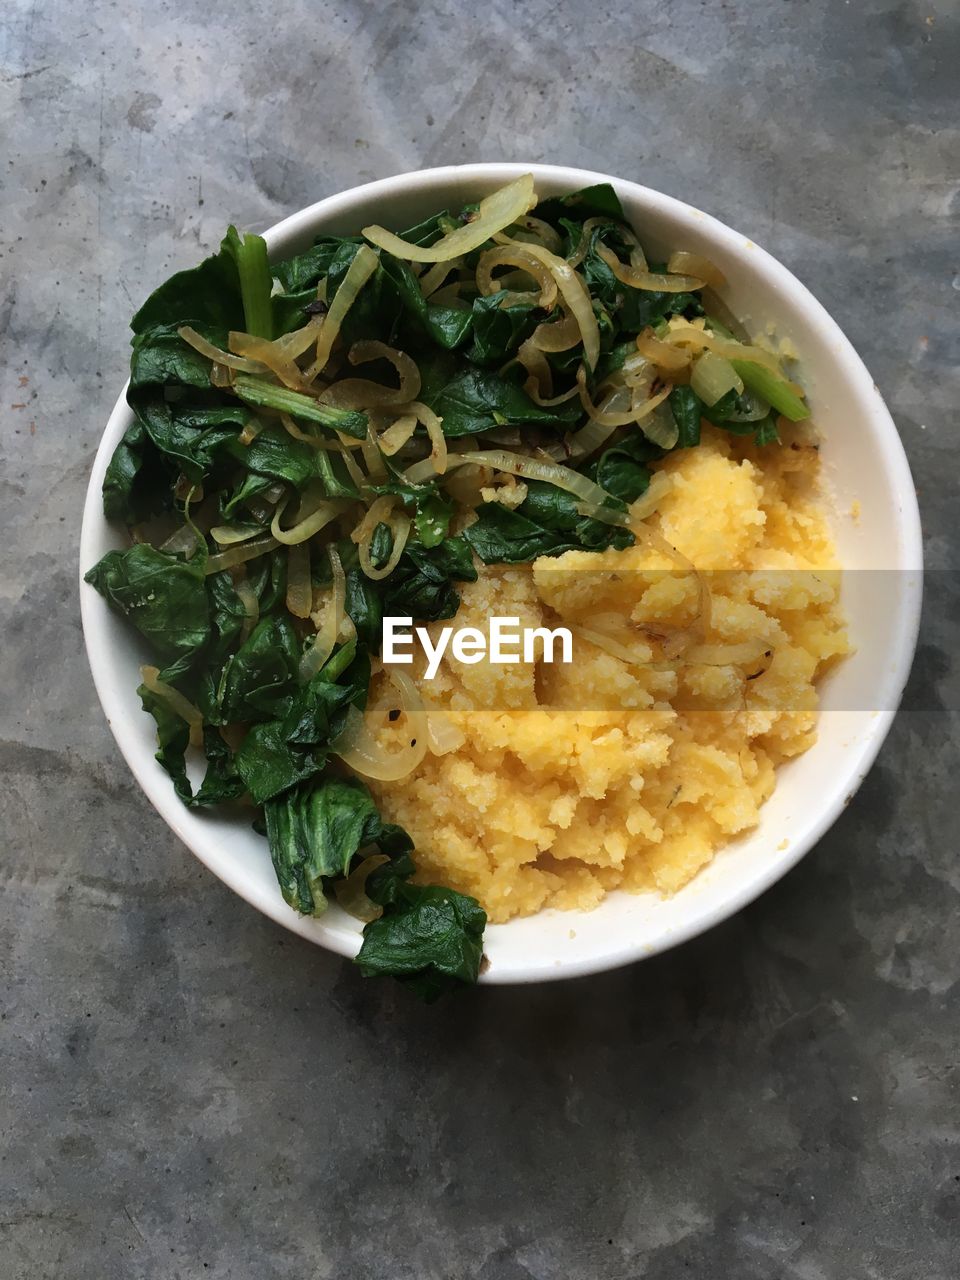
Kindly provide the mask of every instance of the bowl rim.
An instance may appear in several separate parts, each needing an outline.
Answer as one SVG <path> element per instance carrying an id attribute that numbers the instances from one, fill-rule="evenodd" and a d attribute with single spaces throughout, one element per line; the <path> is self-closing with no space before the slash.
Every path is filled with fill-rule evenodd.
<path id="1" fill-rule="evenodd" d="M 382 200 L 459 181 L 492 187 L 526 173 L 572 189 L 606 181 L 655 214 L 662 213 L 675 222 L 687 222 L 736 253 L 748 244 L 752 261 L 775 287 L 789 295 L 805 314 L 805 322 L 821 332 L 881 442 L 883 467 L 900 499 L 895 517 L 900 569 L 917 573 L 918 589 L 901 597 L 881 711 L 876 712 L 856 752 L 847 758 L 846 783 L 786 851 L 737 884 L 716 905 L 693 907 L 688 917 L 653 941 L 626 941 L 599 956 L 551 958 L 494 968 L 480 976 L 480 983 L 496 985 L 566 979 L 601 972 L 656 955 L 693 938 L 737 913 L 789 872 L 829 830 L 866 777 L 890 729 L 909 676 L 919 632 L 922 597 L 922 535 L 916 491 L 901 437 L 876 385 L 853 345 L 816 297 L 780 261 L 750 239 L 709 214 L 653 188 L 596 171 L 560 165 L 486 162 L 414 170 L 345 189 L 292 213 L 263 233 L 270 251 L 286 239 L 311 231 L 318 219 L 328 220 L 358 201 Z M 103 474 L 117 442 L 133 418 L 126 401 L 126 382 L 107 421 L 94 459 L 84 501 L 79 550 L 81 618 L 86 651 L 98 696 L 115 740 L 139 786 L 173 832 L 201 862 L 237 894 L 280 925 L 318 945 L 348 958 L 357 952 L 359 934 L 334 931 L 321 936 L 283 901 L 279 893 L 268 897 L 250 885 L 244 872 L 217 854 L 215 837 L 198 835 L 185 821 L 190 811 L 178 800 L 163 770 L 145 771 L 120 693 L 112 681 L 109 632 L 114 616 L 82 575 L 98 558 L 97 540 L 107 522 L 100 503 Z"/>

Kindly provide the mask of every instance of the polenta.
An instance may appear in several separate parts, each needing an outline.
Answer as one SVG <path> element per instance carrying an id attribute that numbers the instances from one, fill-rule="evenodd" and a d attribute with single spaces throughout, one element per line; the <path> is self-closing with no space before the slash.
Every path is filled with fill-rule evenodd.
<path id="1" fill-rule="evenodd" d="M 743 666 L 666 664 L 634 666 L 582 639 L 571 666 L 464 666 L 446 659 L 438 677 L 419 686 L 462 729 L 464 744 L 446 755 L 427 755 L 410 778 L 393 784 L 371 784 L 384 813 L 407 829 L 417 844 L 419 875 L 476 896 L 494 922 L 546 907 L 591 909 L 610 890 L 676 892 L 732 837 L 752 827 L 776 783 L 776 766 L 811 747 L 816 735 L 816 677 L 848 650 L 834 548 L 817 492 L 818 451 L 785 435 L 782 447 L 763 451 L 714 429 L 705 429 L 700 447 L 670 455 L 657 470 L 670 481 L 652 524 L 705 575 L 711 598 L 710 642 L 730 647 L 761 638 L 771 654 L 754 680 Z M 640 545 L 624 550 L 574 551 L 527 566 L 485 568 L 477 582 L 465 586 L 458 622 L 481 626 L 491 615 L 518 616 L 527 627 L 560 621 L 573 626 L 610 611 L 659 628 L 687 622 L 693 593 L 690 575 L 663 571 L 663 560 Z"/>

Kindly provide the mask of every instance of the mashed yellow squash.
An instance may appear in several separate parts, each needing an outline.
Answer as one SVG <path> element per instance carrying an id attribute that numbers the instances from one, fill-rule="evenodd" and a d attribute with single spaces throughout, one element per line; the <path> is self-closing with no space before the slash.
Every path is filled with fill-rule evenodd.
<path id="1" fill-rule="evenodd" d="M 675 892 L 728 840 L 756 824 L 760 807 L 775 788 L 777 764 L 806 750 L 815 741 L 817 675 L 848 650 L 834 548 L 816 497 L 817 450 L 796 440 L 761 450 L 708 428 L 700 447 L 672 453 L 659 468 L 665 492 L 649 524 L 703 573 L 701 579 L 670 564 L 662 550 L 641 544 L 623 551 L 577 552 L 514 567 L 481 569 L 479 581 L 466 585 L 455 625 L 485 628 L 490 615 L 519 616 L 524 625 L 568 626 L 575 636 L 573 664 L 461 665 L 448 655 L 434 681 L 417 681 L 429 701 L 444 708 L 466 737 L 462 746 L 443 756 L 428 754 L 411 778 L 372 786 L 385 817 L 406 827 L 416 843 L 419 880 L 439 881 L 477 897 L 495 923 L 549 907 L 590 909 L 610 890 Z M 698 623 L 702 582 L 710 588 L 709 628 L 694 655 L 762 642 L 763 658 L 717 665 L 664 659 L 663 644 Z M 644 664 L 628 663 L 582 636 L 616 614 L 628 621 Z"/>

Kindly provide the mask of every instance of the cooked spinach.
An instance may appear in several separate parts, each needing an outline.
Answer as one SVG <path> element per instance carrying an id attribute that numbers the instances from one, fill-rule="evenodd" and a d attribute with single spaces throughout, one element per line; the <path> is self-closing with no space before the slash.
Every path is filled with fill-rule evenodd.
<path id="1" fill-rule="evenodd" d="M 134 419 L 114 453 L 102 485 L 105 514 L 134 532 L 133 546 L 106 554 L 86 578 L 140 633 L 161 673 L 138 689 L 144 709 L 156 720 L 159 761 L 185 805 L 206 806 L 244 799 L 256 806 L 284 898 L 298 911 L 316 916 L 326 909 L 329 888 L 374 849 L 387 857 L 366 879 L 366 893 L 383 914 L 366 927 L 357 961 L 364 976 L 390 973 L 427 999 L 478 976 L 486 917 L 478 902 L 444 886 L 415 883 L 412 841 L 404 830 L 383 821 L 366 786 L 346 774 L 335 748 L 348 724 L 365 707 L 385 614 L 427 622 L 454 617 L 479 564 L 517 563 L 578 549 L 624 548 L 634 537 L 615 517 L 645 492 L 664 452 L 634 424 L 609 431 L 592 451 L 577 444 L 586 420 L 576 378 L 595 402 L 637 368 L 637 335 L 651 326 L 662 339 L 673 320 L 704 315 L 698 295 L 634 288 L 617 277 L 603 254 L 627 262 L 636 243 L 614 188 L 602 184 L 540 201 L 534 223 L 502 228 L 572 258 L 593 306 L 600 359 L 588 370 L 582 341 L 543 355 L 553 387 L 531 375 L 529 338 L 571 314 L 561 289 L 555 299 L 515 267 L 482 294 L 476 269 L 491 240 L 453 260 L 424 288 L 428 268 L 370 247 L 361 236 L 322 236 L 297 256 L 270 265 L 264 240 L 229 228 L 216 254 L 162 283 L 134 316 L 128 401 Z M 702 418 L 763 445 L 778 441 L 776 416 L 805 417 L 803 399 L 766 364 L 733 360 L 746 392 L 730 392 L 708 410 L 685 380 L 668 394 L 680 449 L 699 445 Z M 609 521 L 588 515 L 569 485 L 531 478 L 519 507 L 463 498 L 456 469 L 477 445 L 571 466 Z M 318 671 L 309 663 L 316 630 L 302 599 L 304 587 L 328 588 L 342 568 L 346 627 L 328 647 Z M 451 467 L 424 480 L 422 458 L 435 443 L 420 424 L 398 454 L 378 449 L 379 437 L 395 416 L 422 423 L 425 405 L 441 418 Z M 397 405 L 395 374 L 381 348 L 359 354 L 355 374 L 347 357 L 358 341 L 385 343 L 416 364 L 419 405 Z M 477 205 L 433 214 L 402 234 L 408 245 L 428 246 L 477 217 Z M 336 313 L 340 334 L 319 382 L 310 368 L 317 343 Z M 358 517 L 376 500 L 385 500 L 383 518 L 364 534 Z M 316 531 L 291 548 L 291 527 L 316 518 Z M 195 792 L 187 769 L 192 751 L 206 765 Z M 398 538 L 406 538 L 391 573 L 388 569 Z M 337 381 L 356 380 L 338 399 Z M 368 538 L 365 560 L 353 539 Z M 264 360 L 236 356 L 252 347 Z"/>
<path id="2" fill-rule="evenodd" d="M 508 426 L 524 428 L 545 427 L 560 431 L 571 428 L 583 416 L 579 404 L 572 401 L 553 407 L 538 406 L 512 377 L 497 374 L 468 364 L 459 368 L 439 386 L 421 392 L 422 400 L 442 418 L 444 435 L 449 439 L 476 434 Z"/>
<path id="3" fill-rule="evenodd" d="M 601 550 L 607 547 L 623 548 L 633 543 L 632 535 L 625 528 L 582 516 L 577 508 L 577 501 L 571 494 L 539 481 L 530 481 L 526 498 L 514 511 L 498 502 L 485 503 L 477 509 L 477 520 L 464 530 L 463 538 L 484 563 L 520 563 L 544 556 L 556 556 L 570 550 L 580 549 Z M 609 504 L 612 509 L 623 507 L 612 498 Z"/>
<path id="4" fill-rule="evenodd" d="M 109 551 L 86 575 L 86 581 L 94 585 L 114 610 L 129 620 L 148 642 L 152 654 L 165 664 L 160 678 L 170 683 L 184 674 L 200 656 L 210 637 L 210 613 L 202 562 L 186 561 L 145 544 L 136 544 L 125 551 Z"/>

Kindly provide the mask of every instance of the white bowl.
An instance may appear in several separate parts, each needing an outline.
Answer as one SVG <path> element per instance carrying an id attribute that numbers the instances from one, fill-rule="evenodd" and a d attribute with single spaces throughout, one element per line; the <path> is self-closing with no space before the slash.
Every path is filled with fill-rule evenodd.
<path id="1" fill-rule="evenodd" d="M 793 274 L 754 243 L 706 214 L 648 188 L 588 171 L 544 165 L 480 164 L 431 169 L 385 179 L 334 195 L 282 221 L 265 234 L 272 257 L 281 258 L 304 250 L 318 233 L 348 234 L 373 221 L 399 230 L 442 207 L 457 207 L 530 170 L 543 197 L 603 181 L 612 182 L 644 244 L 659 254 L 675 246 L 710 256 L 728 276 L 730 305 L 753 333 L 772 322 L 779 336 L 791 339 L 800 355 L 800 371 L 823 440 L 821 454 L 832 502 L 834 532 L 841 561 L 847 570 L 886 570 L 885 574 L 847 573 L 843 599 L 856 649 L 824 683 L 818 742 L 810 751 L 783 767 L 757 829 L 726 847 L 692 882 L 670 899 L 613 893 L 592 913 L 544 911 L 533 917 L 487 928 L 485 949 L 490 962 L 481 982 L 506 983 L 566 978 L 616 967 L 670 948 L 730 916 L 786 874 L 829 828 L 862 782 L 889 729 L 913 659 L 920 615 L 922 554 L 916 494 L 897 430 L 867 370 L 835 322 Z M 247 816 L 189 811 L 176 799 L 169 779 L 155 760 L 154 721 L 142 712 L 135 690 L 144 653 L 134 634 L 82 576 L 109 549 L 125 545 L 123 532 L 104 521 L 100 491 L 107 462 L 132 418 L 122 392 L 103 434 L 91 476 L 81 532 L 81 605 L 87 650 L 98 694 L 120 749 L 149 799 L 177 835 L 227 885 L 281 925 L 346 957 L 359 947 L 359 925 L 335 906 L 320 920 L 298 916 L 280 896 L 265 841 L 251 830 Z M 854 500 L 860 503 L 859 521 L 849 515 Z"/>

